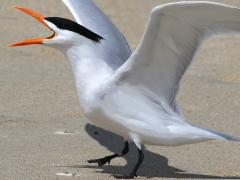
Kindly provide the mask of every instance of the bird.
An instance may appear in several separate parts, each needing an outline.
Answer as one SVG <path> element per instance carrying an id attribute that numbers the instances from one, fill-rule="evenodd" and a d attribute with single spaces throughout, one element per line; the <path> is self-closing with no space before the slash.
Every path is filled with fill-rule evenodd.
<path id="1" fill-rule="evenodd" d="M 123 137 L 125 141 L 124 148 L 118 153 L 98 159 L 89 160 L 88 163 L 95 163 L 101 166 L 110 163 L 112 159 L 126 155 L 129 151 L 129 143 L 133 142 L 138 150 L 138 156 L 135 166 L 127 175 L 114 175 L 116 179 L 137 177 L 137 172 L 144 159 L 143 145 L 176 146 L 185 145 L 214 140 L 222 140 L 240 142 L 240 137 L 230 135 L 193 124 L 188 121 L 176 100 L 182 79 L 186 71 L 195 59 L 195 55 L 206 39 L 219 34 L 238 34 L 240 30 L 240 8 L 224 4 L 205 1 L 181 1 L 159 5 L 152 10 L 142 38 L 134 51 L 131 50 L 125 37 L 97 5 L 92 0 L 62 0 L 77 21 L 70 20 L 60 17 L 46 17 L 29 9 L 18 6 L 16 8 L 30 15 L 52 31 L 52 35 L 46 38 L 38 38 L 15 43 L 11 47 L 36 44 L 40 44 L 57 49 L 65 54 L 72 68 L 80 103 L 87 118 L 97 126 L 115 133 Z"/>

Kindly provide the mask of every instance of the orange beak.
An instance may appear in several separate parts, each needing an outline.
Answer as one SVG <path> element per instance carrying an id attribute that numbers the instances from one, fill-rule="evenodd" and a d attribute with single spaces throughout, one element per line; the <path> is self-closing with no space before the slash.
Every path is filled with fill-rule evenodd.
<path id="1" fill-rule="evenodd" d="M 8 47 L 11 47 L 22 46 L 36 44 L 43 44 L 43 42 L 44 40 L 53 38 L 55 36 L 55 32 L 46 24 L 44 20 L 45 18 L 44 16 L 39 13 L 33 11 L 29 9 L 18 6 L 15 6 L 15 8 L 21 11 L 22 11 L 27 14 L 38 20 L 38 21 L 44 25 L 52 31 L 53 31 L 53 35 L 49 36 L 51 37 L 43 38 L 39 38 L 27 40 L 13 44 Z"/>

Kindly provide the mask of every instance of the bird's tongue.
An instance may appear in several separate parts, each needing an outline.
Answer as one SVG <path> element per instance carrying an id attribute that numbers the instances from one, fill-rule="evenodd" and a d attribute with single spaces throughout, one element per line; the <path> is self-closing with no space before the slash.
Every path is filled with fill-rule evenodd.
<path id="1" fill-rule="evenodd" d="M 45 20 L 44 22 L 45 17 L 39 13 L 33 11 L 29 9 L 18 6 L 15 6 L 15 8 L 20 10 L 36 19 L 41 23 L 54 32 L 54 34 L 52 36 L 45 38 L 39 38 L 27 40 L 20 42 L 15 43 L 11 45 L 10 46 L 10 47 L 21 46 L 35 44 L 43 44 L 43 41 L 47 39 L 49 39 L 55 36 L 55 33 L 45 22 Z"/>

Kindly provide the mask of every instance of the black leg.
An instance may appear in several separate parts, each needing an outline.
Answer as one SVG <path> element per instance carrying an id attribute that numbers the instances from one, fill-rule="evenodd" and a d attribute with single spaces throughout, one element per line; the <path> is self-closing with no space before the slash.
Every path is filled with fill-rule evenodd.
<path id="1" fill-rule="evenodd" d="M 124 156 L 125 155 L 129 152 L 129 144 L 127 140 L 125 143 L 125 144 L 124 148 L 120 154 L 118 153 L 119 154 L 115 154 L 108 156 L 107 156 L 103 158 L 98 159 L 88 160 L 88 163 L 98 163 L 98 167 L 100 167 L 106 164 L 106 163 L 110 164 L 111 160 L 115 158 Z"/>
<path id="2" fill-rule="evenodd" d="M 142 151 L 143 150 L 138 149 L 138 160 L 134 168 L 131 173 L 127 176 L 121 176 L 115 175 L 113 176 L 117 179 L 131 179 L 135 177 L 137 177 L 137 171 L 143 161 L 144 157 L 144 155 Z"/>

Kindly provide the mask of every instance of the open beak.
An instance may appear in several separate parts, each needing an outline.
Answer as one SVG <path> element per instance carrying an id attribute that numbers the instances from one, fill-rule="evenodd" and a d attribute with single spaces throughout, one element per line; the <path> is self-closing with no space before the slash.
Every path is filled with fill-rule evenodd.
<path id="1" fill-rule="evenodd" d="M 44 38 L 39 38 L 27 40 L 21 42 L 15 43 L 9 46 L 10 47 L 22 46 L 36 44 L 43 44 L 43 41 L 49 39 L 53 38 L 55 35 L 55 31 L 54 31 L 46 24 L 44 20 L 45 18 L 44 16 L 39 13 L 33 11 L 29 9 L 24 8 L 19 6 L 16 6 L 15 8 L 31 16 L 36 19 L 45 26 L 50 29 L 53 33 L 50 37 Z"/>

